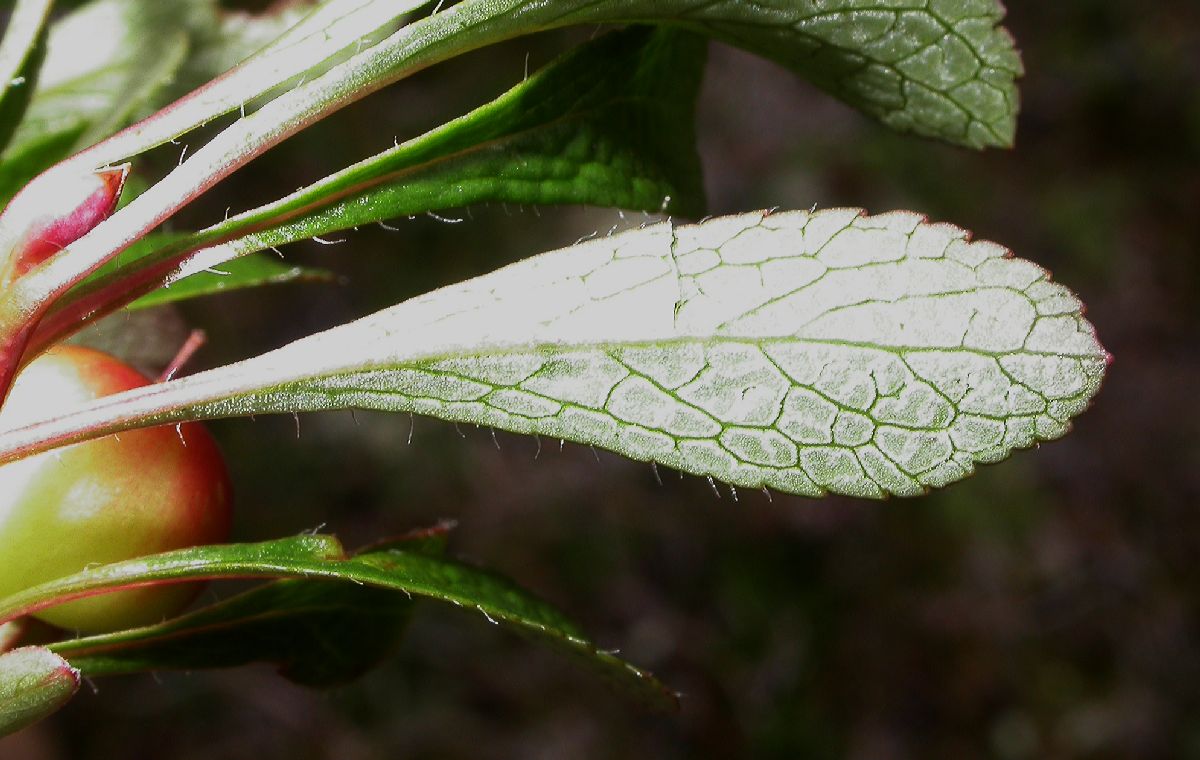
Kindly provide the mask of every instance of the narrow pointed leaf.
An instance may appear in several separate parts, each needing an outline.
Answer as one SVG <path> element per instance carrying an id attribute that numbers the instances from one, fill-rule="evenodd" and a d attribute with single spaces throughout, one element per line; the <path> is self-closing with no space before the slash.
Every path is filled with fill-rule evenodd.
<path id="1" fill-rule="evenodd" d="M 0 737 L 13 733 L 54 713 L 73 697 L 80 684 L 80 674 L 62 658 L 42 647 L 26 647 L 0 654 Z"/>
<path id="2" fill-rule="evenodd" d="M 425 548 L 410 552 L 394 548 L 347 558 L 334 538 L 323 536 L 304 536 L 259 544 L 198 547 L 102 566 L 35 587 L 0 601 L 0 621 L 84 596 L 145 584 L 229 577 L 297 578 L 343 582 L 427 598 L 478 611 L 490 621 L 538 641 L 548 643 L 589 664 L 608 679 L 654 707 L 667 708 L 674 706 L 674 695 L 650 675 L 598 648 L 556 609 L 496 575 L 427 553 Z M 97 668 L 119 668 L 119 664 L 94 662 Z M 316 671 L 306 671 L 317 679 Z"/>
<path id="3" fill-rule="evenodd" d="M 45 53 L 45 27 L 54 0 L 17 0 L 16 5 L 11 12 L 0 46 L 0 156 L 20 121 L 31 98 Z"/>
<path id="4" fill-rule="evenodd" d="M 235 667 L 256 662 L 271 662 L 290 680 L 310 686 L 329 687 L 353 680 L 375 665 L 392 650 L 411 613 L 412 603 L 408 597 L 394 592 L 336 581 L 287 579 L 276 581 L 203 609 L 155 626 L 65 642 L 52 647 L 87 677 L 153 671 Z"/>
<path id="5" fill-rule="evenodd" d="M 263 286 L 302 282 L 333 282 L 338 278 L 334 273 L 326 270 L 289 264 L 270 255 L 253 254 L 225 262 L 216 267 L 203 269 L 165 287 L 160 288 L 136 300 L 126 308 L 133 310 L 148 308 L 210 295 Z"/>
<path id="6" fill-rule="evenodd" d="M 174 583 L 213 578 L 274 578 L 310 574 L 314 577 L 324 577 L 333 562 L 344 559 L 345 553 L 339 542 L 331 536 L 304 535 L 295 537 L 253 544 L 220 545 L 195 547 L 93 568 L 30 588 L 0 600 L 0 622 L 5 622 L 68 601 L 114 590 L 152 583 Z"/>
<path id="7" fill-rule="evenodd" d="M 233 667 L 260 661 L 276 664 L 286 678 L 305 685 L 327 687 L 353 680 L 377 664 L 392 651 L 409 620 L 413 604 L 412 597 L 390 590 L 325 579 L 287 579 L 275 581 L 204 608 L 152 626 L 65 641 L 52 646 L 87 677 L 150 671 Z M 389 547 L 438 556 L 445 552 L 447 525 L 402 536 Z"/>
<path id="8" fill-rule="evenodd" d="M 816 212 L 751 213 L 684 227 L 665 223 L 548 253 L 416 299 L 247 361 L 110 398 L 57 420 L 0 435 L 0 460 L 127 428 L 191 419 L 275 412 L 362 408 L 415 412 L 452 420 L 580 442 L 740 486 L 769 487 L 796 494 L 913 495 L 956 480 L 1033 442 L 1060 437 L 1098 389 L 1108 359 L 1075 297 L 1035 265 L 990 242 L 969 242 L 965 231 L 905 212 L 870 217 L 855 209 Z"/>

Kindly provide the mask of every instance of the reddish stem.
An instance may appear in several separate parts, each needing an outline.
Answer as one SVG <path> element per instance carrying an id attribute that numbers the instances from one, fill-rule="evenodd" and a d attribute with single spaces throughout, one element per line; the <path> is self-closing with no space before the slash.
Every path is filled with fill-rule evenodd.
<path id="1" fill-rule="evenodd" d="M 199 329 L 193 329 L 188 337 L 180 348 L 176 355 L 160 375 L 157 382 L 165 382 L 172 379 L 206 342 L 206 333 Z"/>

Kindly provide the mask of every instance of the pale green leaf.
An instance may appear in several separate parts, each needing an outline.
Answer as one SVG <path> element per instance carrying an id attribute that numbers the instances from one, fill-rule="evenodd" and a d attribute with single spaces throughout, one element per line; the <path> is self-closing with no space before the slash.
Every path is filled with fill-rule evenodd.
<path id="1" fill-rule="evenodd" d="M 589 444 L 740 486 L 773 488 L 796 494 L 911 495 L 970 475 L 977 463 L 999 461 L 1014 449 L 1061 436 L 1098 389 L 1108 359 L 1075 297 L 1035 265 L 990 242 L 969 242 L 967 232 L 905 211 L 871 217 L 851 208 L 817 212 L 751 213 L 684 227 L 664 223 L 528 259 L 483 277 L 448 287 L 244 362 L 110 398 L 76 414 L 0 436 L 0 460 L 118 430 L 180 420 L 274 412 L 364 408 L 404 411 Z"/>

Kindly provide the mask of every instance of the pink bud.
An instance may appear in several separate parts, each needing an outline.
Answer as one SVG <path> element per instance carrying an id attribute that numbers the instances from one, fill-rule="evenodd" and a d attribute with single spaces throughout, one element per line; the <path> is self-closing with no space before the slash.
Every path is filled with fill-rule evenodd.
<path id="1" fill-rule="evenodd" d="M 14 197 L 0 215 L 0 245 L 11 246 L 4 267 L 4 282 L 11 282 L 83 236 L 112 214 L 116 207 L 130 168 L 129 164 L 82 172 L 68 164 L 49 170 L 35 179 Z"/>

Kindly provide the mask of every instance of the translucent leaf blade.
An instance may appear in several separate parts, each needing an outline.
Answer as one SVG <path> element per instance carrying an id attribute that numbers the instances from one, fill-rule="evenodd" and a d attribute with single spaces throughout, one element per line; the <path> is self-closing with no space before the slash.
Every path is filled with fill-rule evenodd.
<path id="1" fill-rule="evenodd" d="M 978 463 L 999 461 L 1015 449 L 1060 436 L 1097 391 L 1108 359 L 1075 297 L 1036 266 L 990 242 L 969 242 L 966 231 L 905 212 L 869 217 L 852 208 L 817 212 L 751 213 L 684 227 L 665 223 L 548 253 L 419 298 L 248 361 L 111 399 L 40 427 L 0 435 L 0 461 L 38 439 L 58 445 L 125 428 L 194 418 L 355 407 L 403 411 L 590 444 L 727 483 L 816 496 L 832 492 L 861 496 L 910 495 L 966 477 Z"/>

